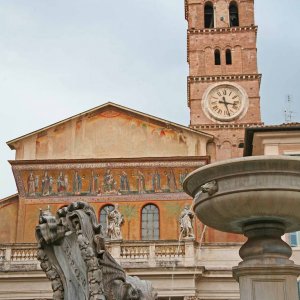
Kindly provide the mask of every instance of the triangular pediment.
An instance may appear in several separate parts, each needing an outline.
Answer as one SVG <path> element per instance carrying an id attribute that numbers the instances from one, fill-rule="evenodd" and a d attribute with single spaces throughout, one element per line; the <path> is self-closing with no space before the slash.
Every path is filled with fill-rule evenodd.
<path id="1" fill-rule="evenodd" d="M 90 158 L 129 157 L 148 157 L 201 155 L 205 155 L 205 153 L 199 153 L 199 148 L 203 141 L 210 140 L 212 136 L 166 120 L 143 113 L 112 103 L 107 103 L 103 105 L 23 136 L 6 143 L 13 149 L 17 150 L 17 159 L 57 159 Z"/>

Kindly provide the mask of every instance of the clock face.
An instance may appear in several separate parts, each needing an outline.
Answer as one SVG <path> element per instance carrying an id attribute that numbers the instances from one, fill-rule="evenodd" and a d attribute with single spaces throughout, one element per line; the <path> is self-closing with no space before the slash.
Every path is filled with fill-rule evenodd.
<path id="1" fill-rule="evenodd" d="M 245 98 L 243 94 L 240 89 L 235 86 L 228 84 L 221 84 L 223 85 L 218 85 L 212 88 L 207 95 L 205 101 L 205 105 L 206 109 L 210 116 L 218 120 L 225 121 L 230 121 L 236 118 L 244 111 L 245 105 Z"/>

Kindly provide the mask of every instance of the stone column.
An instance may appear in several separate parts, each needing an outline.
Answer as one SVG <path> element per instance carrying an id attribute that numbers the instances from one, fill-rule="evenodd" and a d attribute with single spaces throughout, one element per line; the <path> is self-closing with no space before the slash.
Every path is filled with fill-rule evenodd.
<path id="1" fill-rule="evenodd" d="M 300 266 L 296 265 L 289 259 L 292 253 L 290 246 L 283 241 L 280 236 L 284 234 L 284 225 L 277 222 L 266 222 L 268 223 L 249 224 L 244 227 L 245 234 L 249 239 L 243 246 L 240 251 L 240 255 L 243 260 L 238 267 L 233 267 L 233 276 L 239 282 L 240 288 L 241 300 L 298 300 L 297 278 L 300 273 Z"/>

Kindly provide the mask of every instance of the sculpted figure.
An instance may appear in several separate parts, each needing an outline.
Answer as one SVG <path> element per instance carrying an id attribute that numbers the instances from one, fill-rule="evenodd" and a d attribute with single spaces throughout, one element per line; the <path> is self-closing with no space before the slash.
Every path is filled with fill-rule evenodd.
<path id="1" fill-rule="evenodd" d="M 98 222 L 95 212 L 89 204 L 82 202 L 74 202 L 68 206 L 60 208 L 57 212 L 56 216 L 52 215 L 49 207 L 46 211 L 40 210 L 39 223 L 36 227 L 36 236 L 38 244 L 38 253 L 37 257 L 41 263 L 41 268 L 45 272 L 47 277 L 51 282 L 53 293 L 53 300 L 157 300 L 157 295 L 154 291 L 150 282 L 141 280 L 135 277 L 127 276 L 125 272 L 109 253 L 105 246 L 105 241 L 102 232 L 102 227 Z M 113 220 L 121 219 L 117 204 L 114 211 Z"/>
<path id="2" fill-rule="evenodd" d="M 107 215 L 107 225 L 108 223 L 107 232 L 107 236 L 112 240 L 118 240 L 122 239 L 121 229 L 121 225 L 124 223 L 124 219 L 122 214 L 119 212 L 118 208 L 118 204 L 115 204 L 114 208 L 110 213 L 108 210 Z"/>
<path id="3" fill-rule="evenodd" d="M 192 221 L 194 217 L 194 213 L 191 210 L 189 206 L 190 205 L 186 205 L 181 213 L 179 223 L 180 221 L 180 227 L 183 238 L 194 238 L 194 235 Z"/>

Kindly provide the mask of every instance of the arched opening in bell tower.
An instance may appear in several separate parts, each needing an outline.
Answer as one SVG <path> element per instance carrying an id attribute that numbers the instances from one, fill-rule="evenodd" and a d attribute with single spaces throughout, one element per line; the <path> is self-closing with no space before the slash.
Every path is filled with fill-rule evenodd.
<path id="1" fill-rule="evenodd" d="M 229 13 L 230 27 L 235 27 L 239 26 L 239 19 L 238 6 L 236 2 L 234 1 L 232 1 L 229 6 Z"/>
<path id="2" fill-rule="evenodd" d="M 214 53 L 214 57 L 215 65 L 221 65 L 221 54 L 219 49 L 215 49 Z"/>
<path id="3" fill-rule="evenodd" d="M 230 49 L 226 49 L 225 55 L 226 57 L 226 65 L 231 65 L 232 63 L 232 54 Z"/>
<path id="4" fill-rule="evenodd" d="M 214 26 L 214 11 L 213 4 L 210 2 L 206 2 L 204 8 L 204 22 L 205 28 L 213 28 Z"/>

